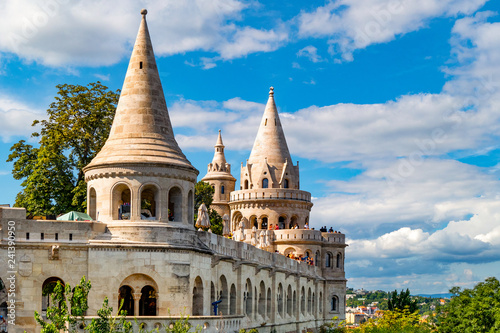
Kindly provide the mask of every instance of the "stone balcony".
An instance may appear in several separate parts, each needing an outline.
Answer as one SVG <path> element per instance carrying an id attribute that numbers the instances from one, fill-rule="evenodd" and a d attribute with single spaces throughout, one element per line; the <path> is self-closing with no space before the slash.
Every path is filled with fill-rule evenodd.
<path id="1" fill-rule="evenodd" d="M 300 190 L 293 189 L 275 188 L 268 188 L 266 189 L 251 189 L 234 191 L 230 193 L 230 201 L 233 202 L 251 200 L 294 200 L 307 202 L 311 202 L 311 195 L 309 192 Z"/>

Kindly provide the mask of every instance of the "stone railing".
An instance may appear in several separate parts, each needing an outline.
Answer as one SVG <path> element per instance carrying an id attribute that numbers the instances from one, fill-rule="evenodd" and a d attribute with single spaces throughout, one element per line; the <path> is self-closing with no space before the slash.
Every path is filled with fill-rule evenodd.
<path id="1" fill-rule="evenodd" d="M 271 188 L 265 189 L 254 189 L 240 190 L 231 192 L 230 197 L 231 202 L 237 201 L 254 200 L 295 200 L 309 202 L 311 201 L 311 194 L 305 191 L 293 189 Z"/>

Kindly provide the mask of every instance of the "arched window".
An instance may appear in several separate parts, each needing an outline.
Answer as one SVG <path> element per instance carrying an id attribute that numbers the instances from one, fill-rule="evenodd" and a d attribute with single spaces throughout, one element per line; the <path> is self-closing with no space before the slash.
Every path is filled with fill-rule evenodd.
<path id="1" fill-rule="evenodd" d="M 202 316 L 204 311 L 203 306 L 203 286 L 202 279 L 198 276 L 197 276 L 194 282 L 193 295 L 192 312 L 194 316 Z"/>
<path id="2" fill-rule="evenodd" d="M 131 210 L 131 192 L 128 186 L 122 183 L 117 185 L 113 187 L 112 194 L 112 205 L 113 209 L 112 214 L 113 220 L 128 220 L 132 217 L 130 216 Z"/>
<path id="3" fill-rule="evenodd" d="M 225 188 L 223 184 L 221 187 L 221 194 L 225 194 Z"/>
<path id="4" fill-rule="evenodd" d="M 268 227 L 268 221 L 267 217 L 263 217 L 262 220 L 261 229 L 267 229 Z"/>
<path id="5" fill-rule="evenodd" d="M 293 308 L 293 314 L 296 314 L 297 312 L 297 301 L 296 292 L 294 289 L 293 294 L 293 302 L 292 300 Z"/>
<path id="6" fill-rule="evenodd" d="M 315 315 L 316 315 L 315 300 L 315 294 L 313 291 L 312 296 L 312 314 Z"/>
<path id="7" fill-rule="evenodd" d="M 236 288 L 234 284 L 231 285 L 230 294 L 230 310 L 229 314 L 231 315 L 235 315 L 236 313 Z"/>
<path id="8" fill-rule="evenodd" d="M 211 282 L 211 286 L 210 293 L 211 297 L 210 298 L 210 304 L 211 304 L 217 300 L 216 297 L 216 295 L 215 286 L 213 282 Z M 211 315 L 216 315 L 213 312 L 213 307 L 211 307 Z"/>
<path id="9" fill-rule="evenodd" d="M 342 262 L 342 256 L 339 252 L 337 255 L 337 261 L 336 266 L 337 268 L 341 268 L 342 264 L 341 266 Z"/>
<path id="10" fill-rule="evenodd" d="M 309 287 L 307 297 L 307 311 L 310 315 L 312 312 L 312 297 L 311 290 Z"/>
<path id="11" fill-rule="evenodd" d="M 283 308 L 283 287 L 281 283 L 280 282 L 278 286 L 277 299 L 277 306 L 278 314 L 282 317 L 284 317 Z"/>
<path id="12" fill-rule="evenodd" d="M 320 264 L 320 253 L 318 250 L 316 253 L 314 262 L 315 266 L 319 266 Z"/>
<path id="13" fill-rule="evenodd" d="M 141 194 L 141 208 L 140 213 L 141 219 L 155 220 L 159 218 L 157 212 L 159 213 L 158 205 L 159 201 L 158 194 L 159 193 L 158 188 L 154 185 L 147 185 L 142 188 Z"/>
<path id="14" fill-rule="evenodd" d="M 289 188 L 289 181 L 290 180 L 286 179 L 284 181 L 284 188 Z"/>
<path id="15" fill-rule="evenodd" d="M 268 288 L 267 293 L 267 299 L 266 310 L 267 318 L 271 318 L 271 305 L 272 301 L 271 290 L 272 289 Z"/>
<path id="16" fill-rule="evenodd" d="M 219 289 L 220 287 L 219 294 L 217 300 L 221 299 L 222 301 L 223 302 L 219 303 L 218 310 L 218 315 L 228 315 L 229 313 L 229 306 L 228 301 L 229 303 L 228 294 L 228 286 L 227 281 L 224 275 L 221 275 L 219 281 Z"/>
<path id="17" fill-rule="evenodd" d="M 248 189 L 249 187 L 249 181 L 247 180 L 245 180 L 244 185 L 244 189 Z"/>
<path id="18" fill-rule="evenodd" d="M 279 220 L 279 229 L 285 229 L 285 217 L 281 216 L 280 215 L 278 222 Z"/>
<path id="19" fill-rule="evenodd" d="M 266 292 L 265 285 L 263 281 L 261 281 L 259 290 L 258 309 L 258 314 L 262 316 L 262 318 L 265 318 L 265 314 L 266 296 Z"/>
<path id="20" fill-rule="evenodd" d="M 264 178 L 262 181 L 262 188 L 268 188 L 269 186 L 269 182 L 267 178 Z"/>
<path id="21" fill-rule="evenodd" d="M 98 218 L 97 215 L 97 211 L 96 207 L 97 203 L 96 196 L 96 191 L 94 188 L 90 188 L 89 191 L 88 211 L 91 218 L 95 220 Z"/>
<path id="22" fill-rule="evenodd" d="M 245 310 L 245 314 L 249 317 L 251 317 L 253 308 L 252 307 L 252 298 L 253 296 L 252 291 L 252 287 L 251 282 L 248 278 L 245 287 L 244 300 Z"/>
<path id="23" fill-rule="evenodd" d="M 323 316 L 322 311 L 323 313 L 323 299 L 322 294 L 320 291 L 319 298 L 319 311 L 321 315 L 321 317 Z"/>
<path id="24" fill-rule="evenodd" d="M 289 284 L 287 291 L 287 296 L 286 294 L 287 299 L 286 303 L 287 313 L 288 316 L 292 316 L 292 290 L 290 285 Z"/>
<path id="25" fill-rule="evenodd" d="M 338 312 L 339 310 L 338 297 L 336 296 L 332 296 L 331 301 L 331 312 Z"/>
<path id="26" fill-rule="evenodd" d="M 325 258 L 325 267 L 332 267 L 332 257 L 331 253 L 327 252 Z"/>
<path id="27" fill-rule="evenodd" d="M 303 316 L 305 313 L 305 304 L 306 306 L 305 299 L 305 291 L 303 286 L 301 290 L 300 303 L 300 311 Z"/>
<path id="28" fill-rule="evenodd" d="M 168 216 L 169 221 L 182 222 L 182 194 L 181 190 L 177 187 L 174 187 L 170 189 L 168 197 L 169 203 L 168 207 L 169 213 L 169 218 Z"/>
<path id="29" fill-rule="evenodd" d="M 293 229 L 297 224 L 297 217 L 295 216 L 294 215 L 291 219 L 289 227 L 291 228 L 289 229 Z"/>
<path id="30" fill-rule="evenodd" d="M 147 285 L 148 286 L 144 286 L 141 290 L 141 298 L 139 302 L 139 316 L 156 316 L 156 308 L 157 300 L 156 293 L 155 289 L 151 286 Z"/>
<path id="31" fill-rule="evenodd" d="M 126 285 L 119 287 L 119 296 L 118 301 L 119 307 L 122 303 L 122 305 L 120 312 L 121 314 L 122 310 L 128 316 L 133 316 L 134 314 L 134 300 L 132 295 L 133 293 L 131 286 Z"/>

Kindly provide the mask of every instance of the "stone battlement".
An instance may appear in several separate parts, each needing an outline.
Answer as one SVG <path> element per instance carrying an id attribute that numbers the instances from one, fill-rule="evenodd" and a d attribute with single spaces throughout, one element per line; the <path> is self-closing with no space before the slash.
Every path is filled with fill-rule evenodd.
<path id="1" fill-rule="evenodd" d="M 265 189 L 251 189 L 235 191 L 230 194 L 230 201 L 233 202 L 249 200 L 295 200 L 309 202 L 311 201 L 311 193 L 304 191 L 295 189 L 273 188 L 269 188 Z"/>

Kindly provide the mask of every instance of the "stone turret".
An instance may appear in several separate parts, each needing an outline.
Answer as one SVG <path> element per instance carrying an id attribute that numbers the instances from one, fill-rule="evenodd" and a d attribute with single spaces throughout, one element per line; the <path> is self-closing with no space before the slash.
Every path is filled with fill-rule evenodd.
<path id="1" fill-rule="evenodd" d="M 268 100 L 251 153 L 246 165 L 241 165 L 241 185 L 240 190 L 231 193 L 230 204 L 232 216 L 231 224 L 232 230 L 237 230 L 240 221 L 248 221 L 245 228 L 251 228 L 266 229 L 277 225 L 281 229 L 287 229 L 295 226 L 302 227 L 308 222 L 310 210 L 312 206 L 310 192 L 300 191 L 299 170 L 298 163 L 294 167 L 288 148 L 274 98 L 274 88 L 271 86 Z"/>
<path id="2" fill-rule="evenodd" d="M 193 228 L 194 186 L 198 172 L 187 159 L 177 144 L 170 121 L 146 20 L 147 10 L 141 10 L 142 18 L 123 86 L 110 134 L 103 148 L 84 170 L 88 188 L 88 211 L 92 217 L 107 223 L 111 230 L 114 226 L 128 226 L 132 231 L 136 227 L 154 223 L 174 225 L 178 227 Z"/>
<path id="3" fill-rule="evenodd" d="M 225 147 L 222 140 L 221 131 L 219 130 L 217 142 L 216 141 L 214 156 L 212 162 L 208 164 L 207 174 L 201 180 L 208 183 L 215 189 L 213 201 L 210 207 L 217 211 L 222 216 L 226 214 L 230 215 L 229 202 L 230 192 L 234 191 L 236 179 L 231 175 L 231 165 L 226 162 L 224 151 Z"/>

